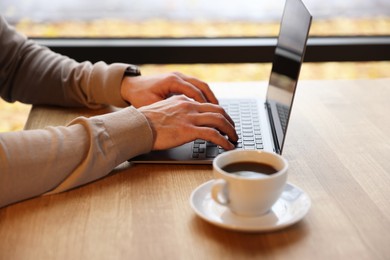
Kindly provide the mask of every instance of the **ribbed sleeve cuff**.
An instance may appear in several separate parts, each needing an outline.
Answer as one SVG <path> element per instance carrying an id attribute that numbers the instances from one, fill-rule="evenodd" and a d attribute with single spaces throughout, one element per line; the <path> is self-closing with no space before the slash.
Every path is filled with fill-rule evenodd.
<path id="1" fill-rule="evenodd" d="M 153 132 L 145 116 L 133 107 L 129 107 L 116 112 L 97 117 L 103 121 L 111 140 L 113 143 L 113 149 L 117 150 L 116 160 L 115 164 L 119 164 L 138 155 L 146 153 L 151 151 L 153 144 Z"/>
<path id="2" fill-rule="evenodd" d="M 93 67 L 89 84 L 92 89 L 92 93 L 94 102 L 98 104 L 102 104 L 111 105 L 118 107 L 125 107 L 129 105 L 122 99 L 120 92 L 121 85 L 125 69 L 129 66 L 126 64 L 120 63 L 116 63 L 109 65 L 103 62 L 97 62 Z"/>

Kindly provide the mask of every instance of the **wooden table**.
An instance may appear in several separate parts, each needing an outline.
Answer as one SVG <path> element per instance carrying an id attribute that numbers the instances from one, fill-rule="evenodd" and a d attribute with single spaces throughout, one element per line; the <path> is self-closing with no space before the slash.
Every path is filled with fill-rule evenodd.
<path id="1" fill-rule="evenodd" d="M 235 259 L 390 259 L 390 79 L 343 81 L 304 81 L 299 84 L 284 153 L 290 164 L 289 181 L 305 190 L 312 199 L 312 207 L 304 219 L 296 225 L 277 232 L 261 234 L 249 234 L 225 230 L 211 225 L 197 217 L 190 207 L 189 196 L 196 187 L 212 178 L 211 166 L 155 165 L 125 165 L 108 177 L 77 189 L 57 195 L 41 197 L 0 209 L 0 259 Z M 55 108 L 36 107 L 32 110 L 26 129 L 42 127 L 49 124 L 63 124 L 80 114 L 90 115 L 108 111 L 66 110 Z"/>

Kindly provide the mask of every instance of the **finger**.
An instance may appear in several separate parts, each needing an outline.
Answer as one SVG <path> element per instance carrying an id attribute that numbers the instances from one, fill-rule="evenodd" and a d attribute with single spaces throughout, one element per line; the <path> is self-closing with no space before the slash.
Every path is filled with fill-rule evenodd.
<path id="1" fill-rule="evenodd" d="M 179 79 L 176 83 L 171 85 L 170 88 L 170 92 L 177 94 L 182 94 L 188 97 L 193 99 L 198 102 L 202 103 L 206 103 L 208 102 L 207 98 L 203 95 L 202 91 L 197 88 L 190 83 L 187 82 L 182 79 Z"/>
<path id="2" fill-rule="evenodd" d="M 193 117 L 194 122 L 193 123 L 197 126 L 205 126 L 213 128 L 218 130 L 223 133 L 227 135 L 229 139 L 233 142 L 237 142 L 238 138 L 238 136 L 233 125 L 221 114 L 208 112 L 206 113 L 198 114 Z"/>
<path id="3" fill-rule="evenodd" d="M 235 148 L 235 145 L 222 135 L 221 135 L 219 131 L 215 129 L 207 127 L 198 127 L 193 130 L 196 137 L 194 138 L 198 139 L 202 139 L 213 143 L 220 146 L 225 150 L 231 150 Z"/>
<path id="4" fill-rule="evenodd" d="M 207 112 L 212 112 L 222 114 L 234 127 L 235 125 L 235 124 L 233 120 L 230 116 L 221 106 L 213 104 L 207 103 L 203 104 L 198 104 L 198 109 L 197 107 L 198 112 L 204 113 Z"/>
<path id="5" fill-rule="evenodd" d="M 208 84 L 194 77 L 188 76 L 179 72 L 174 73 L 177 75 L 185 81 L 188 82 L 197 88 L 201 90 L 202 94 L 206 97 L 207 101 L 214 104 L 218 104 L 218 101 L 214 94 L 210 88 Z"/>

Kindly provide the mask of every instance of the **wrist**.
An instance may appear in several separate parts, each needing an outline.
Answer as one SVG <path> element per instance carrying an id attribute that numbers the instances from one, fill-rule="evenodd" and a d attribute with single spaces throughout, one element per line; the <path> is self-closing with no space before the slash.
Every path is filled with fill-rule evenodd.
<path id="1" fill-rule="evenodd" d="M 129 78 L 140 76 L 141 74 L 141 72 L 138 66 L 130 64 L 129 65 L 126 69 L 125 69 L 122 80 L 121 87 L 121 94 L 124 101 L 129 105 L 131 105 L 131 102 L 129 101 L 128 92 L 130 91 L 128 91 L 131 79 Z"/>

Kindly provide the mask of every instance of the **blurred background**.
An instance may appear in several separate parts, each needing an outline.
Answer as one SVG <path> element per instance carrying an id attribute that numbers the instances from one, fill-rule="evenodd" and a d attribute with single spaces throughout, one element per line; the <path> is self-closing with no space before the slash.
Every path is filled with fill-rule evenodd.
<path id="1" fill-rule="evenodd" d="M 17 30 L 30 37 L 54 38 L 59 37 L 250 37 L 277 36 L 285 0 L 243 0 L 237 1 L 215 0 L 144 0 L 140 1 L 126 0 L 113 0 L 109 1 L 95 0 L 0 0 L 0 12 Z M 314 17 L 310 35 L 318 36 L 390 35 L 390 0 L 327 0 L 304 0 Z M 144 65 L 141 68 L 144 74 L 164 73 L 170 71 L 179 71 L 196 76 L 208 82 L 219 81 L 239 81 L 268 80 L 271 64 L 236 64 Z M 352 79 L 390 77 L 390 62 L 345 62 L 305 63 L 302 68 L 301 79 Z M 8 104 L 0 99 L 0 132 L 19 130 L 23 128 L 30 106 L 18 103 Z"/>

